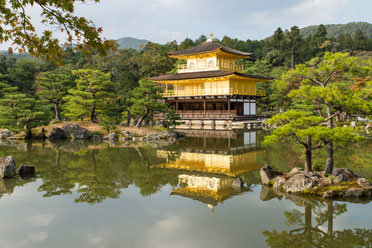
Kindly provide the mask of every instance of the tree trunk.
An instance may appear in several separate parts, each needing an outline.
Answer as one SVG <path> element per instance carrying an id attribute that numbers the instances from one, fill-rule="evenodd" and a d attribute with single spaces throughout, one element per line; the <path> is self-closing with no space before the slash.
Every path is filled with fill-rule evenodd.
<path id="1" fill-rule="evenodd" d="M 131 114 L 129 110 L 127 112 L 127 121 L 126 126 L 130 126 L 131 120 Z"/>
<path id="2" fill-rule="evenodd" d="M 294 69 L 294 49 L 292 46 L 291 51 L 291 69 Z"/>
<path id="3" fill-rule="evenodd" d="M 149 112 L 148 106 L 147 108 L 146 106 L 146 111 L 145 115 L 142 116 L 138 122 L 136 126 L 137 128 L 141 128 L 139 127 L 143 124 L 142 123 L 147 116 L 148 116 Z"/>
<path id="4" fill-rule="evenodd" d="M 90 120 L 92 123 L 95 123 L 95 117 L 96 107 L 94 103 L 91 109 Z"/>
<path id="5" fill-rule="evenodd" d="M 334 162 L 334 152 L 333 143 L 332 139 L 329 139 L 328 142 L 328 152 L 326 164 L 326 171 L 324 171 L 328 174 L 332 174 L 333 170 Z M 330 118 L 327 123 L 327 127 L 329 128 L 333 128 L 333 125 L 332 118 Z M 332 114 L 329 107 L 327 107 L 327 113 L 328 119 Z"/>
<path id="6" fill-rule="evenodd" d="M 310 171 L 312 171 L 312 155 L 311 144 L 312 146 L 311 141 L 311 137 L 309 137 L 306 139 L 307 143 L 305 154 L 305 171 L 306 173 Z"/>
<path id="7" fill-rule="evenodd" d="M 54 103 L 55 116 L 55 120 L 61 121 L 61 115 L 59 105 L 58 103 Z"/>

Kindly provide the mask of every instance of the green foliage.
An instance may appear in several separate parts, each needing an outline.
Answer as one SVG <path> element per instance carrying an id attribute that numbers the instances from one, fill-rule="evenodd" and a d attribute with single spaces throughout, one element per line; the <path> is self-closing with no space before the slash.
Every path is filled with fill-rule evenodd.
<path id="1" fill-rule="evenodd" d="M 28 51 L 31 55 L 48 59 L 61 58 L 63 55 L 63 48 L 60 40 L 53 35 L 54 31 L 67 35 L 67 40 L 64 46 L 69 45 L 73 43 L 77 44 L 76 48 L 88 47 L 96 50 L 102 54 L 104 54 L 107 48 L 113 45 L 111 41 L 103 41 L 100 35 L 102 28 L 96 28 L 92 22 L 83 17 L 74 16 L 75 8 L 75 4 L 82 2 L 86 2 L 85 0 L 79 1 L 75 0 L 69 1 L 56 0 L 52 1 L 43 1 L 25 0 L 23 1 L 11 1 L 7 4 L 3 3 L 0 10 L 1 16 L 1 30 L 0 37 L 1 41 L 12 41 L 15 46 L 19 47 L 20 52 Z M 41 22 L 50 28 L 42 30 L 37 30 L 29 15 L 30 9 L 36 9 L 40 10 Z M 94 2 L 99 2 L 99 0 L 95 0 Z"/>
<path id="2" fill-rule="evenodd" d="M 133 115 L 140 118 L 136 127 L 140 127 L 144 119 L 150 115 L 157 111 L 164 111 L 166 105 L 161 101 L 162 97 L 159 93 L 163 93 L 163 88 L 149 80 L 143 79 L 139 81 L 139 86 L 132 90 L 130 101 L 132 105 L 131 104 L 130 110 Z"/>
<path id="3" fill-rule="evenodd" d="M 34 89 L 33 88 L 34 81 L 37 74 L 40 70 L 39 69 L 39 65 L 36 60 L 25 59 L 21 59 L 16 61 L 16 63 L 12 67 L 8 69 L 8 73 L 9 81 L 12 86 L 17 86 L 21 92 L 25 93 L 29 95 L 32 95 Z"/>
<path id="4" fill-rule="evenodd" d="M 74 78 L 72 74 L 70 69 L 66 67 L 61 67 L 54 71 L 44 72 L 39 75 L 36 80 L 35 84 L 35 88 L 38 89 L 36 93 L 37 97 L 50 103 L 54 105 L 55 120 L 61 120 L 60 108 L 63 103 L 63 98 L 68 94 L 68 90 L 74 86 Z"/>
<path id="5" fill-rule="evenodd" d="M 17 87 L 7 87 L 3 89 L 5 92 L 0 100 L 0 127 L 9 129 L 10 130 L 18 131 L 23 130 L 29 133 L 32 128 L 47 123 L 49 119 L 49 110 L 48 105 L 42 102 L 38 101 L 33 98 L 26 96 L 25 94 L 18 91 Z"/>
<path id="6" fill-rule="evenodd" d="M 70 116 L 74 118 L 88 119 L 92 122 L 96 122 L 97 116 L 104 109 L 105 101 L 104 103 L 105 98 L 113 97 L 112 91 L 114 86 L 110 79 L 110 73 L 103 73 L 97 70 L 87 69 L 80 69 L 72 72 L 77 77 L 76 82 L 76 88 L 68 90 L 69 95 L 63 98 L 66 102 L 64 108 L 66 116 Z"/>
<path id="7" fill-rule="evenodd" d="M 163 123 L 164 127 L 168 128 L 172 128 L 183 123 L 181 120 L 181 118 L 173 108 L 167 108 L 166 110 L 165 117 L 163 121 Z"/>

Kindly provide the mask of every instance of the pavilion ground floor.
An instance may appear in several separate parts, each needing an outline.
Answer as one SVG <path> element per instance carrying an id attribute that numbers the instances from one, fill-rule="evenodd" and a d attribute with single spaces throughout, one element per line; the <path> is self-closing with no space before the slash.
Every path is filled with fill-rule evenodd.
<path id="1" fill-rule="evenodd" d="M 178 128 L 189 129 L 214 129 L 229 130 L 234 129 L 234 125 L 238 124 L 240 126 L 250 126 L 250 122 L 254 126 L 259 123 L 256 111 L 256 98 L 248 96 L 229 96 L 225 97 L 220 97 L 216 98 L 208 97 L 180 98 L 166 98 L 165 102 L 179 114 L 184 124 L 178 126 Z M 161 119 L 161 115 L 157 117 Z"/>

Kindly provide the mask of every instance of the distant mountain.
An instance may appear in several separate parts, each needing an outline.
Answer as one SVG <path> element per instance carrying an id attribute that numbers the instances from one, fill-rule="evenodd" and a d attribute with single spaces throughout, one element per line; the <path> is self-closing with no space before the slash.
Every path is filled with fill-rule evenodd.
<path id="1" fill-rule="evenodd" d="M 363 31 L 363 32 L 367 37 L 372 38 L 372 25 L 371 23 L 363 22 L 349 22 L 351 23 L 343 24 L 331 24 L 325 25 L 329 37 L 336 37 L 340 34 L 349 34 L 354 37 L 355 32 L 359 29 Z M 301 28 L 301 34 L 305 37 L 312 35 L 315 33 L 319 25 L 312 25 L 314 26 L 310 26 L 303 28 Z"/>
<path id="2" fill-rule="evenodd" d="M 0 55 L 5 55 L 6 58 L 10 58 L 23 59 L 23 58 L 28 59 L 32 59 L 34 58 L 30 55 L 26 53 L 15 53 L 9 54 L 8 50 L 0 50 Z"/>
<path id="3" fill-rule="evenodd" d="M 119 45 L 119 49 L 125 49 L 132 48 L 138 50 L 139 50 L 143 47 L 147 45 L 146 44 L 150 42 L 150 41 L 143 39 L 138 39 L 130 37 L 123 37 L 125 38 L 121 38 L 116 41 Z"/>

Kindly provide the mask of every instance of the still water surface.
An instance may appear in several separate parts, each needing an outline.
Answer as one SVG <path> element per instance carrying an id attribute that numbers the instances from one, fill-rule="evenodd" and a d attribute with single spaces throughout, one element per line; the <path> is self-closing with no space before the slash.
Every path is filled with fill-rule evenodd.
<path id="1" fill-rule="evenodd" d="M 302 164 L 300 147 L 287 143 L 264 149 L 260 144 L 265 133 L 252 131 L 243 133 L 211 132 L 191 133 L 189 137 L 168 146 L 158 146 L 126 147 L 122 144 L 76 142 L 48 143 L 1 143 L 0 156 L 13 155 L 18 164 L 30 164 L 36 166 L 36 177 L 0 181 L 0 243 L 3 248 L 30 247 L 300 247 L 372 247 L 372 204 L 367 200 L 345 202 L 277 195 L 269 189 L 261 186 L 258 170 L 266 162 L 284 171 Z M 338 158 L 335 162 L 341 167 L 347 167 L 372 180 L 371 141 L 356 146 L 337 148 Z M 231 187 L 235 177 L 241 177 L 246 184 L 240 191 Z M 315 163 L 320 162 L 325 154 L 319 153 L 313 155 Z"/>

